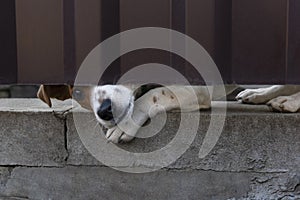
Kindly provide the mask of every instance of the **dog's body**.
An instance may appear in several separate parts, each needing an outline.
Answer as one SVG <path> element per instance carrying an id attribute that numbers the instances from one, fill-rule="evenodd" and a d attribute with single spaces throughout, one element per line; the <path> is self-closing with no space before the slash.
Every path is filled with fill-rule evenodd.
<path id="1" fill-rule="evenodd" d="M 71 87 L 67 86 L 41 86 L 37 96 L 51 106 L 50 98 L 56 98 L 62 100 L 69 98 L 73 95 L 74 99 L 78 101 L 83 107 L 93 111 L 98 121 L 108 129 L 106 136 L 109 141 L 116 143 L 122 142 L 127 142 L 133 139 L 140 127 L 146 122 L 148 118 L 154 116 L 163 111 L 167 111 L 175 109 L 179 109 L 182 111 L 190 111 L 210 108 L 211 104 L 211 100 L 218 98 L 224 95 L 224 91 L 223 87 L 187 86 L 181 86 L 159 87 L 148 90 L 141 97 L 137 91 L 138 86 L 106 85 L 102 86 Z M 296 112 L 300 109 L 300 86 L 273 86 L 268 88 L 254 89 L 246 90 L 237 95 L 237 99 L 241 100 L 246 103 L 250 103 L 257 104 L 266 103 L 271 106 L 275 111 Z M 230 93 L 235 87 L 226 87 L 226 93 Z"/>

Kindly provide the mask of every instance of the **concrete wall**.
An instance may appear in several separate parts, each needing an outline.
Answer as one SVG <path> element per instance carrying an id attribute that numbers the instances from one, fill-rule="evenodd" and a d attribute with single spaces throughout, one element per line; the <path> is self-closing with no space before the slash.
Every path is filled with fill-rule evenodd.
<path id="1" fill-rule="evenodd" d="M 91 156 L 82 144 L 75 129 L 70 101 L 62 103 L 55 103 L 53 109 L 47 108 L 40 100 L 12 99 L 1 99 L 0 104 L 0 199 L 164 199 L 300 199 L 300 114 L 291 114 L 271 113 L 266 106 L 248 106 L 230 102 L 225 127 L 217 144 L 207 157 L 203 159 L 198 158 L 198 152 L 210 119 L 210 111 L 203 111 L 197 136 L 193 143 L 183 156 L 171 165 L 158 171 L 144 174 L 131 174 L 118 171 L 105 166 Z M 122 148 L 136 152 L 146 152 L 162 146 L 169 141 L 176 130 L 175 124 L 179 123 L 180 117 L 178 113 L 169 113 L 166 126 L 158 136 L 144 140 L 138 139 L 129 144 L 123 145 Z M 88 113 L 80 109 L 76 109 L 72 111 L 93 118 L 92 113 Z M 187 117 L 194 117 L 195 113 L 187 113 Z M 216 106 L 223 106 L 219 102 Z"/>

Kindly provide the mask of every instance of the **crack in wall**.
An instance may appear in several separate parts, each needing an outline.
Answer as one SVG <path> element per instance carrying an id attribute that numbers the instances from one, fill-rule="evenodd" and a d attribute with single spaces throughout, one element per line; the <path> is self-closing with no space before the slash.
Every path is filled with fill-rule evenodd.
<path id="1" fill-rule="evenodd" d="M 66 156 L 64 160 L 67 164 L 67 162 L 69 157 L 68 140 L 68 129 L 67 124 L 67 120 L 65 117 L 64 122 L 64 145 L 66 152 Z"/>
<path id="2" fill-rule="evenodd" d="M 244 173 L 252 177 L 250 185 L 252 188 L 247 195 L 251 199 L 250 197 L 257 197 L 256 200 L 261 195 L 270 195 L 267 197 L 276 197 L 276 199 L 294 199 L 299 197 L 300 193 L 300 180 L 298 171 L 294 174 L 297 176 L 293 176 L 290 165 L 285 168 L 274 167 L 275 171 L 269 166 L 265 167 L 267 157 L 255 157 L 255 156 L 248 159 L 249 170 L 238 170 L 244 168 L 233 168 L 235 170 L 230 170 L 232 168 L 227 168 L 228 170 L 222 170 L 222 168 L 214 169 L 209 169 L 211 166 L 204 169 L 191 166 L 173 167 L 162 168 L 159 173 L 167 174 L 169 172 L 174 172 L 174 174 L 179 174 L 182 172 L 195 172 L 200 174 L 203 172 L 212 172 L 210 174 L 232 173 L 233 174 Z M 53 112 L 53 114 L 59 121 L 59 132 L 60 136 L 58 144 L 62 153 L 65 149 L 66 155 L 63 155 L 61 165 L 56 166 L 52 166 L 52 163 L 48 164 L 51 166 L 43 165 L 39 166 L 35 165 L 18 165 L 14 164 L 10 165 L 4 165 L 0 166 L 0 200 L 1 198 L 24 199 L 28 199 L 27 196 L 20 192 L 20 196 L 15 196 L 16 194 L 9 196 L 1 196 L 7 194 L 2 193 L 3 189 L 10 180 L 19 181 L 19 172 L 24 170 L 34 172 L 39 171 L 53 173 L 70 171 L 68 170 L 73 167 L 76 169 L 70 175 L 80 179 L 85 177 L 77 176 L 79 172 L 92 170 L 93 167 L 101 170 L 108 167 L 100 164 L 90 165 L 85 163 L 81 164 L 68 164 L 72 158 L 70 158 L 70 152 L 73 157 L 71 146 L 72 148 L 74 144 L 72 143 L 74 139 L 70 132 L 72 129 L 72 121 L 68 122 L 72 108 L 61 112 Z M 43 179 L 45 174 L 39 174 L 34 177 L 28 176 L 33 180 L 39 176 Z M 86 156 L 86 154 L 77 154 L 80 156 Z M 27 168 L 33 168 L 32 170 L 28 170 Z M 57 183 L 53 182 L 54 186 Z M 61 129 L 62 125 L 64 129 Z M 73 182 L 69 183 L 73 185 Z"/>

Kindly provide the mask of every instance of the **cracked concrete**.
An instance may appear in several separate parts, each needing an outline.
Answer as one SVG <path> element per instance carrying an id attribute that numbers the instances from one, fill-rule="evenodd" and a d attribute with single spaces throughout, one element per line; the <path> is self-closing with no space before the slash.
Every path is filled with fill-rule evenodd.
<path id="1" fill-rule="evenodd" d="M 238 172 L 242 171 L 259 172 L 286 172 L 300 164 L 300 133 L 300 127 L 299 123 L 300 119 L 300 115 L 290 115 L 274 113 L 258 113 L 250 115 L 241 111 L 237 112 L 228 112 L 224 129 L 220 138 L 217 144 L 207 157 L 203 159 L 198 158 L 198 153 L 208 126 L 210 119 L 210 115 L 207 111 L 202 114 L 197 136 L 193 143 L 183 156 L 167 168 L 174 169 L 179 169 L 186 168 L 208 170 L 225 171 Z M 180 114 L 176 113 L 168 113 L 168 121 L 161 134 L 151 138 L 145 139 L 137 139 L 130 143 L 120 147 L 132 152 L 149 152 L 161 148 L 171 140 L 177 129 L 174 124 L 180 124 Z M 102 165 L 95 158 L 91 156 L 81 142 L 75 128 L 71 113 L 67 115 L 68 139 L 68 145 L 69 157 L 67 163 L 73 165 Z M 93 118 L 92 113 L 85 113 L 83 118 L 90 122 Z M 193 117 L 193 113 L 187 113 L 183 116 L 187 118 Z M 286 122 L 292 124 L 292 127 L 287 127 Z M 90 127 L 95 127 L 92 123 Z M 153 163 L 149 163 L 150 168 Z M 122 165 L 120 160 L 120 167 Z"/>
<path id="2" fill-rule="evenodd" d="M 294 199 L 300 199 L 300 123 L 300 114 L 289 114 L 271 113 L 266 106 L 250 106 L 234 103 L 229 105 L 225 128 L 217 144 L 207 157 L 199 159 L 197 155 L 210 119 L 210 111 L 202 112 L 197 137 L 186 153 L 173 164 L 156 172 L 145 174 L 127 174 L 108 168 L 92 157 L 82 144 L 75 129 L 71 111 L 78 112 L 88 120 L 94 115 L 79 108 L 72 109 L 71 101 L 63 102 L 54 102 L 54 108 L 49 108 L 37 100 L 17 100 L 0 100 L 0 199 L 126 199 L 281 199 L 285 200 Z M 147 152 L 160 148 L 169 142 L 173 135 L 180 118 L 178 113 L 168 113 L 168 121 L 161 134 L 144 140 L 138 139 L 129 144 L 122 145 L 122 148 L 135 152 Z M 185 117 L 193 117 L 193 113 L 187 113 Z M 222 106 L 222 104 L 215 104 L 215 106 Z"/>
<path id="3" fill-rule="evenodd" d="M 19 197 L 33 199 L 139 199 L 241 199 L 298 199 L 300 195 L 297 181 L 294 180 L 295 173 L 274 173 L 270 174 L 266 173 L 238 172 L 221 172 L 198 170 L 161 170 L 153 173 L 143 174 L 130 174 L 117 171 L 105 167 L 71 166 L 67 166 L 62 168 L 30 167 L 16 167 L 11 172 L 6 175 L 5 184 L 1 184 L 1 195 L 8 197 Z"/>

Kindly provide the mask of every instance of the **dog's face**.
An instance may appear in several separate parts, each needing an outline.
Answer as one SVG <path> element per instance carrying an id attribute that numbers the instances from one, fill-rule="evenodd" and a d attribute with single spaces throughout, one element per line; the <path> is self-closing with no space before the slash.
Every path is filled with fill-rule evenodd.
<path id="1" fill-rule="evenodd" d="M 134 100 L 133 92 L 129 88 L 119 85 L 105 85 L 103 86 L 99 86 L 93 87 L 91 91 L 90 104 L 95 115 L 98 121 L 104 126 L 109 128 L 114 126 L 124 119 L 130 116 L 133 112 Z"/>
<path id="2" fill-rule="evenodd" d="M 134 96 L 132 90 L 127 87 L 119 85 L 90 86 L 71 87 L 69 86 L 46 86 L 42 85 L 38 93 L 38 97 L 46 103 L 51 107 L 51 102 L 50 98 L 55 98 L 60 100 L 64 100 L 72 97 L 83 107 L 87 109 L 92 110 L 95 115 L 96 119 L 103 125 L 108 128 L 110 128 L 114 126 L 125 118 L 130 117 L 133 111 L 134 103 Z"/>

